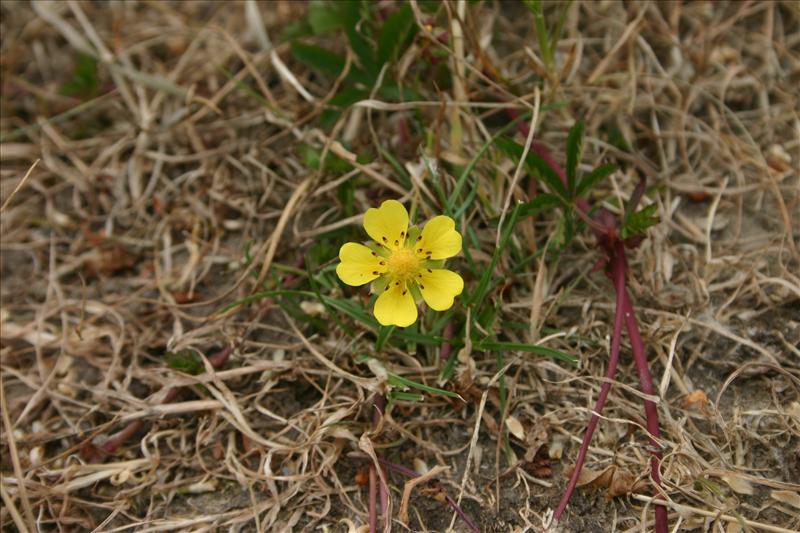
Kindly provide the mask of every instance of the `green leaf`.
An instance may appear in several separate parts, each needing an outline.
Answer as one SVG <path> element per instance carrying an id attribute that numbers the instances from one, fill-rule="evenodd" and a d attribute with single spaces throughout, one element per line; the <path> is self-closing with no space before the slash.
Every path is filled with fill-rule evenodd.
<path id="1" fill-rule="evenodd" d="M 458 358 L 452 353 L 446 362 L 444 367 L 441 372 L 440 379 L 445 382 L 449 381 L 454 373 Z"/>
<path id="2" fill-rule="evenodd" d="M 549 69 L 553 67 L 553 52 L 550 44 L 552 40 L 545 21 L 542 4 L 540 0 L 526 0 L 525 4 L 534 16 L 534 26 L 536 30 L 536 34 L 541 54 L 547 68 Z"/>
<path id="3" fill-rule="evenodd" d="M 578 197 L 583 196 L 592 190 L 596 184 L 616 170 L 616 166 L 612 164 L 605 164 L 596 168 L 589 173 L 584 175 L 577 187 L 575 194 Z"/>
<path id="4" fill-rule="evenodd" d="M 569 204 L 567 191 L 558 175 L 544 160 L 534 153 L 529 151 L 526 158 L 526 162 L 529 172 L 535 170 L 542 181 L 544 181 L 548 188 L 560 198 L 564 204 Z M 495 145 L 502 151 L 517 161 L 521 158 L 525 148 L 511 139 L 506 137 L 502 137 L 495 140 Z"/>
<path id="5" fill-rule="evenodd" d="M 345 58 L 335 53 L 315 45 L 311 45 L 299 42 L 291 42 L 291 52 L 295 58 L 310 67 L 314 69 L 334 75 L 339 75 L 345 67 Z"/>
<path id="6" fill-rule="evenodd" d="M 419 402 L 424 400 L 424 396 L 422 394 L 405 392 L 399 391 L 392 391 L 387 394 L 389 401 L 412 401 Z"/>
<path id="7" fill-rule="evenodd" d="M 375 56 L 375 48 L 361 32 L 366 30 L 369 26 L 370 18 L 370 6 L 362 0 L 348 0 L 337 4 L 342 6 L 344 21 L 345 19 L 344 28 L 351 48 L 355 54 L 364 70 L 371 76 L 372 80 L 376 79 L 379 69 L 376 65 Z"/>
<path id="8" fill-rule="evenodd" d="M 552 194 L 543 193 L 538 195 L 531 201 L 519 204 L 519 218 L 536 215 L 549 208 L 554 208 L 561 205 L 559 198 Z"/>
<path id="9" fill-rule="evenodd" d="M 338 29 L 343 28 L 346 23 L 346 19 L 340 6 L 335 3 L 324 0 L 312 0 L 308 5 L 307 18 L 314 34 L 318 35 Z"/>
<path id="10" fill-rule="evenodd" d="M 165 355 L 165 361 L 168 367 L 191 375 L 199 375 L 205 371 L 205 367 L 201 356 L 193 350 L 186 349 L 176 352 L 167 352 Z"/>
<path id="11" fill-rule="evenodd" d="M 615 147 L 624 152 L 630 153 L 633 151 L 630 144 L 624 136 L 622 132 L 615 126 L 609 126 L 606 131 L 609 144 Z"/>
<path id="12" fill-rule="evenodd" d="M 577 359 L 558 350 L 537 345 L 522 343 L 491 341 L 481 341 L 473 345 L 474 349 L 489 351 L 494 351 L 498 350 L 507 351 L 521 351 L 533 353 L 557 359 L 577 365 Z"/>
<path id="13" fill-rule="evenodd" d="M 388 341 L 392 334 L 395 330 L 395 326 L 381 326 L 378 332 L 378 336 L 376 342 L 376 352 L 381 351 Z"/>
<path id="14" fill-rule="evenodd" d="M 656 213 L 658 209 L 658 204 L 651 204 L 634 213 L 630 214 L 621 229 L 620 234 L 623 240 L 627 239 L 631 237 L 644 234 L 648 228 L 658 223 L 659 219 Z"/>
<path id="15" fill-rule="evenodd" d="M 432 394 L 461 399 L 463 402 L 463 398 L 458 394 L 454 392 L 425 385 L 405 378 L 390 372 L 388 374 L 388 380 L 389 384 L 395 387 L 406 388 L 411 388 L 423 391 Z"/>
<path id="16" fill-rule="evenodd" d="M 410 4 L 406 3 L 401 8 L 390 15 L 386 20 L 381 31 L 378 42 L 377 59 L 378 65 L 381 66 L 387 62 L 395 60 L 403 47 L 407 44 L 412 29 L 416 31 L 414 24 L 414 16 Z"/>
<path id="17" fill-rule="evenodd" d="M 98 87 L 97 68 L 97 62 L 95 58 L 87 54 L 80 54 L 77 60 L 72 79 L 64 84 L 61 89 L 61 94 L 68 96 L 78 96 L 87 99 L 91 98 L 96 95 Z"/>
<path id="18" fill-rule="evenodd" d="M 575 196 L 577 169 L 581 157 L 584 125 L 581 121 L 577 121 L 569 131 L 567 142 L 567 163 L 566 167 L 567 179 L 567 188 L 571 198 Z"/>

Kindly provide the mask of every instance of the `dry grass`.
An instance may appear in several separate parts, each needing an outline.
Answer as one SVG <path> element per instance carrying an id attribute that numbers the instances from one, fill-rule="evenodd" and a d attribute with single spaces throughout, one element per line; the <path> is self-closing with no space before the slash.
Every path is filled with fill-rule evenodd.
<path id="1" fill-rule="evenodd" d="M 303 260 L 326 295 L 366 303 L 362 293 L 331 282 L 337 246 L 358 236 L 359 214 L 383 197 L 415 202 L 421 220 L 442 210 L 435 188 L 453 191 L 457 175 L 506 118 L 497 105 L 539 111 L 534 134 L 562 159 L 566 133 L 576 117 L 586 122 L 585 169 L 609 159 L 623 164 L 594 194 L 614 210 L 644 172 L 662 221 L 631 256 L 631 285 L 659 393 L 664 494 L 675 531 L 800 530 L 800 175 L 800 10 L 795 2 L 663 3 L 576 2 L 568 10 L 552 70 L 544 66 L 529 13 L 522 4 L 455 2 L 430 15 L 414 3 L 419 32 L 403 55 L 383 75 L 420 93 L 414 102 L 387 101 L 373 88 L 331 126 L 321 124 L 326 103 L 347 83 L 346 75 L 324 75 L 296 60 L 279 36 L 288 25 L 305 17 L 305 4 L 161 3 L 2 3 L 2 17 L 2 194 L 2 528 L 11 531 L 364 530 L 368 492 L 357 480 L 376 453 L 413 469 L 450 467 L 437 474 L 444 489 L 487 531 L 539 531 L 557 501 L 603 376 L 613 307 L 610 284 L 591 270 L 597 258 L 587 231 L 566 248 L 513 272 L 520 259 L 545 246 L 558 225 L 558 212 L 520 223 L 496 270 L 504 279 L 488 296 L 498 312 L 494 331 L 455 330 L 464 345 L 454 383 L 465 404 L 427 395 L 422 402 L 397 402 L 377 430 L 370 429 L 371 393 L 386 386 L 357 356 L 371 354 L 398 375 L 437 387 L 438 348 L 392 341 L 376 353 L 373 331 L 307 296 L 277 296 L 221 313 L 222 308 L 267 286 L 312 290 Z M 646 436 L 632 363 L 624 350 L 621 370 L 590 451 L 587 468 L 596 472 L 610 466 L 627 475 L 621 496 L 608 500 L 581 488 L 561 525 L 567 531 L 647 531 L 652 525 Z M 535 186 L 499 153 L 490 150 L 470 176 L 477 197 L 460 216 L 477 267 L 485 268 L 498 236 L 496 220 Z M 389 473 L 396 531 L 401 510 L 413 530 L 463 530 L 453 513 L 420 485 L 404 495 L 402 478 Z M 580 358 L 579 368 L 517 352 L 505 353 L 503 381 L 493 354 L 470 349 L 470 334 L 544 344 Z M 236 347 L 227 365 L 193 376 L 168 368 L 163 354 L 187 350 L 209 355 L 225 344 Z M 94 94 L 64 96 L 82 52 L 98 56 L 98 85 Z M 89 451 L 136 419 L 143 423 L 116 453 L 98 458 Z M 618 129 L 635 149 L 626 153 L 609 142 L 609 128 Z M 311 40 L 345 53 L 343 33 Z M 309 149 L 324 161 L 344 159 L 350 166 L 311 165 Z M 185 387 L 171 403 L 162 402 L 173 386 Z M 409 188 L 388 155 L 409 171 Z M 458 308 L 452 319 L 461 326 L 468 309 Z M 513 429 L 509 447 L 499 437 L 503 428 Z M 431 178 L 424 161 L 434 161 L 439 175 Z M 564 5 L 546 5 L 551 21 Z M 349 51 L 345 72 L 358 61 Z"/>

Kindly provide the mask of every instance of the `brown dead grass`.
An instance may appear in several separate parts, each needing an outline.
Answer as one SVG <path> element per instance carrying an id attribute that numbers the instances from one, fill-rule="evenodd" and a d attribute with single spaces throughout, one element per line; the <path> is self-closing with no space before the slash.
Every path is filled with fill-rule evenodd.
<path id="1" fill-rule="evenodd" d="M 565 101 L 566 107 L 541 113 L 535 135 L 562 157 L 566 133 L 576 117 L 586 122 L 585 168 L 612 156 L 628 162 L 597 193 L 612 209 L 632 191 L 639 171 L 647 175 L 662 221 L 631 256 L 632 288 L 659 391 L 664 492 L 674 530 L 800 530 L 800 254 L 800 122 L 797 87 L 800 82 L 800 11 L 796 2 L 656 3 L 576 2 L 568 12 L 555 73 L 543 69 L 529 15 L 521 4 L 451 2 L 441 7 L 455 38 L 452 50 L 423 29 L 391 75 L 402 80 L 431 48 L 455 64 L 451 89 L 422 86 L 427 101 L 397 105 L 372 99 L 351 108 L 331 132 L 319 129 L 319 114 L 340 83 L 309 72 L 276 40 L 284 26 L 304 15 L 304 4 L 145 3 L 2 3 L 2 16 L 2 215 L 2 526 L 9 530 L 109 531 L 226 530 L 363 530 L 367 492 L 354 481 L 372 449 L 409 468 L 450 467 L 439 480 L 488 531 L 541 530 L 563 484 L 603 375 L 613 303 L 608 283 L 591 269 L 597 258 L 588 238 L 514 276 L 506 255 L 498 268 L 509 277 L 496 297 L 502 319 L 530 326 L 504 333 L 509 340 L 541 343 L 579 356 L 580 369 L 522 354 L 506 354 L 509 407 L 500 413 L 494 356 L 466 349 L 460 353 L 462 405 L 429 397 L 421 404 L 397 404 L 377 433 L 369 430 L 370 394 L 384 385 L 353 357 L 375 349 L 362 328 L 320 337 L 270 301 L 219 316 L 219 308 L 251 293 L 281 265 L 291 265 L 326 233 L 360 221 L 342 218 L 336 187 L 364 176 L 372 183 L 356 193 L 359 213 L 381 197 L 421 200 L 422 219 L 436 203 L 420 160 L 422 137 L 396 142 L 397 122 L 418 113 L 426 130 L 436 131 L 438 161 L 463 165 L 486 140 L 493 103 L 517 93 L 516 108 Z M 620 373 L 590 450 L 587 484 L 604 493 L 615 478 L 635 493 L 611 501 L 577 498 L 561 526 L 573 531 L 648 531 L 652 524 L 641 402 L 629 360 Z M 459 222 L 473 227 L 486 248 L 497 236 L 487 222 L 528 192 L 512 164 L 496 156 L 477 165 L 478 200 Z M 404 191 L 388 162 L 378 159 L 343 175 L 322 175 L 302 162 L 302 142 L 345 159 L 384 145 L 412 172 L 414 188 Z M 415 488 L 410 501 L 392 474 L 392 500 L 416 530 L 462 528 L 449 511 Z M 206 353 L 231 342 L 237 347 L 228 367 L 193 377 L 170 370 L 163 362 L 164 350 Z M 101 95 L 82 101 L 58 93 L 72 74 L 79 51 L 100 54 Z M 378 356 L 399 375 L 436 385 L 437 359 L 392 348 Z M 122 429 L 132 419 L 147 423 L 119 452 L 97 464 L 85 461 L 80 450 Z M 516 457 L 541 447 L 539 470 L 510 468 L 497 436 L 509 428 Z M 519 226 L 516 244 L 531 251 L 544 245 L 555 226 L 550 219 Z M 604 130 L 616 126 L 636 148 L 632 156 L 610 145 Z M 175 403 L 160 403 L 169 386 L 188 386 Z M 250 241 L 254 260 L 245 268 L 242 251 Z M 450 189 L 455 178 L 442 171 L 440 181 Z"/>

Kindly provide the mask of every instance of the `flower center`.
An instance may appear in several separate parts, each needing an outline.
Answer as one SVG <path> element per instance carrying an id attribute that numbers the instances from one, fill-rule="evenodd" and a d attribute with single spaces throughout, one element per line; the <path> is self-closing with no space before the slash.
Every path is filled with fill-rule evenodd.
<path id="1" fill-rule="evenodd" d="M 420 269 L 420 260 L 412 250 L 407 248 L 403 248 L 392 251 L 387 260 L 387 272 L 392 279 L 396 280 L 405 281 L 414 277 Z"/>

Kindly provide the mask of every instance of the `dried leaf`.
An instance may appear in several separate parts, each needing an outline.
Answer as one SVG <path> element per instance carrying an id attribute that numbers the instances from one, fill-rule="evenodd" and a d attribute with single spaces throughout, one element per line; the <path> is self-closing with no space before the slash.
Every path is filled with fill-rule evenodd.
<path id="1" fill-rule="evenodd" d="M 734 491 L 741 494 L 752 495 L 754 491 L 750 482 L 742 478 L 736 476 L 726 475 L 727 476 L 722 476 L 722 480 L 726 482 L 730 487 Z"/>
<path id="2" fill-rule="evenodd" d="M 683 400 L 682 405 L 684 409 L 697 409 L 703 414 L 707 414 L 708 399 L 706 393 L 702 390 L 696 390 L 689 393 Z"/>
<path id="3" fill-rule="evenodd" d="M 794 507 L 800 509 L 800 493 L 795 491 L 785 490 L 773 490 L 770 494 L 771 497 L 776 500 Z"/>
<path id="4" fill-rule="evenodd" d="M 611 498 L 627 494 L 644 489 L 647 485 L 647 481 L 639 478 L 615 465 L 610 465 L 602 470 L 595 470 L 584 468 L 578 477 L 577 486 L 592 488 L 597 490 L 606 489 L 607 496 Z M 571 475 L 573 469 L 571 468 L 564 471 L 567 476 Z"/>
<path id="5" fill-rule="evenodd" d="M 505 421 L 507 428 L 511 434 L 515 437 L 520 440 L 525 440 L 525 433 L 524 429 L 522 425 L 518 419 L 512 415 L 509 415 Z"/>

